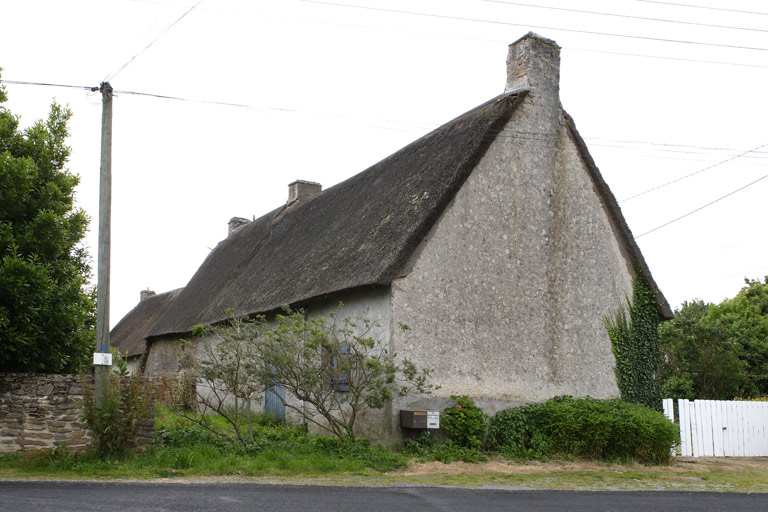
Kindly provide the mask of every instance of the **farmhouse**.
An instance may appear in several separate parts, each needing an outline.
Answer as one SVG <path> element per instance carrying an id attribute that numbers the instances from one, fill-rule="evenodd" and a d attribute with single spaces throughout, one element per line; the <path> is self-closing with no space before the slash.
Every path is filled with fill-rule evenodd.
<path id="1" fill-rule="evenodd" d="M 397 399 L 390 409 L 366 422 L 382 439 L 398 437 L 398 409 L 442 409 L 453 394 L 469 395 L 489 411 L 519 403 L 545 400 L 557 395 L 618 397 L 611 346 L 603 321 L 631 297 L 634 268 L 641 269 L 656 291 L 660 315 L 671 317 L 669 306 L 656 285 L 613 196 L 596 167 L 570 116 L 564 112 L 559 100 L 559 48 L 555 42 L 530 33 L 509 46 L 505 92 L 440 127 L 363 172 L 324 191 L 315 183 L 299 181 L 290 185 L 289 202 L 253 222 L 235 218 L 229 236 L 217 246 L 146 334 L 148 352 L 146 370 L 151 375 L 175 370 L 168 363 L 195 325 L 222 322 L 229 307 L 241 314 L 271 314 L 285 304 L 306 309 L 309 315 L 327 314 L 343 301 L 345 316 L 365 315 L 380 322 L 375 334 L 395 352 L 433 370 L 434 381 L 442 387 L 435 395 Z M 403 322 L 412 328 L 406 332 L 396 327 Z"/>

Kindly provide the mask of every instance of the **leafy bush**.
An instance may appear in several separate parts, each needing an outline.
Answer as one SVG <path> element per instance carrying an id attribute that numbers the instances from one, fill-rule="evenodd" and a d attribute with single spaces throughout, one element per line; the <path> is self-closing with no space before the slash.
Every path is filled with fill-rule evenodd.
<path id="1" fill-rule="evenodd" d="M 660 383 L 665 397 L 719 400 L 731 400 L 734 396 L 753 397 L 768 394 L 768 276 L 763 281 L 746 279 L 746 285 L 735 297 L 716 304 L 706 303 L 700 300 L 687 301 L 676 311 L 673 319 L 659 326 L 661 356 L 660 363 L 656 376 Z"/>
<path id="2" fill-rule="evenodd" d="M 451 399 L 455 400 L 456 404 L 446 409 L 441 421 L 441 428 L 454 440 L 461 446 L 478 449 L 482 447 L 486 431 L 488 416 L 471 400 L 466 396 L 460 396 L 452 395 Z"/>
<path id="3" fill-rule="evenodd" d="M 677 439 L 676 427 L 661 414 L 644 406 L 619 400 L 575 399 L 571 397 L 558 397 L 541 404 L 533 404 L 498 412 L 490 422 L 489 437 L 489 446 L 507 456 L 527 458 L 554 456 L 575 456 L 589 459 L 635 461 L 647 464 L 661 464 L 669 462 L 671 449 Z"/>

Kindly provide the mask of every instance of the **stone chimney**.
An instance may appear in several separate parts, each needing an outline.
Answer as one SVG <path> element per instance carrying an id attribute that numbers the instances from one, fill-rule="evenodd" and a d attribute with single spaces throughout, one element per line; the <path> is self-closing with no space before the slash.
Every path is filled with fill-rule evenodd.
<path id="1" fill-rule="evenodd" d="M 140 302 L 141 302 L 151 297 L 156 295 L 156 292 L 147 288 L 148 289 L 142 290 L 140 292 Z"/>
<path id="2" fill-rule="evenodd" d="M 228 225 L 228 236 L 251 221 L 245 218 L 238 217 L 234 217 L 229 220 Z"/>
<path id="3" fill-rule="evenodd" d="M 505 92 L 510 92 L 523 89 L 530 90 L 529 97 L 525 102 L 533 105 L 537 117 L 544 117 L 534 121 L 535 124 L 548 124 L 559 119 L 562 115 L 562 108 L 559 97 L 560 57 L 560 48 L 554 41 L 530 32 L 510 45 L 507 60 L 507 76 Z"/>
<path id="4" fill-rule="evenodd" d="M 290 184 L 289 185 L 289 193 L 288 204 L 314 196 L 322 191 L 322 185 L 318 183 L 301 180 L 297 180 Z"/>

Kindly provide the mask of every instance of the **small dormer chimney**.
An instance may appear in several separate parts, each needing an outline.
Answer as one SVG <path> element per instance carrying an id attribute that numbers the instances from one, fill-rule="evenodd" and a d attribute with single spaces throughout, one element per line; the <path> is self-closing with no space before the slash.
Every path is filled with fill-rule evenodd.
<path id="1" fill-rule="evenodd" d="M 301 180 L 297 180 L 289 184 L 289 191 L 288 204 L 292 203 L 296 201 L 305 199 L 315 195 L 322 191 L 322 185 L 319 183 Z"/>
<path id="2" fill-rule="evenodd" d="M 232 233 L 250 222 L 248 219 L 239 217 L 234 217 L 229 220 L 228 225 L 228 236 L 232 234 Z"/>
<path id="3" fill-rule="evenodd" d="M 147 288 L 148 289 L 142 290 L 140 292 L 140 302 L 141 302 L 151 297 L 156 295 L 156 292 Z"/>

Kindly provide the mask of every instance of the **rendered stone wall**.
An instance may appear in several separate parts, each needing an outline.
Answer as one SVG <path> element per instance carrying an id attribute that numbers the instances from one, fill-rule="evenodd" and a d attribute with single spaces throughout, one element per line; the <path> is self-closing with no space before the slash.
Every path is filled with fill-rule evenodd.
<path id="1" fill-rule="evenodd" d="M 43 450 L 57 447 L 62 445 L 70 449 L 81 450 L 86 449 L 91 437 L 84 425 L 81 405 L 83 398 L 83 384 L 79 375 L 38 374 L 18 373 L 0 373 L 0 452 L 4 453 Z M 154 418 L 141 419 L 134 449 L 144 449 L 154 444 Z M 88 376 L 85 385 L 93 386 L 93 379 Z"/>
<path id="2" fill-rule="evenodd" d="M 395 350 L 422 366 L 434 367 L 436 381 L 443 386 L 438 395 L 469 395 L 476 399 L 500 399 L 515 402 L 542 401 L 561 394 L 605 398 L 619 396 L 613 371 L 615 363 L 603 318 L 615 312 L 631 292 L 631 274 L 588 177 L 564 129 L 558 135 L 561 151 L 553 166 L 557 176 L 547 186 L 521 168 L 508 139 L 496 142 L 440 221 L 409 275 L 392 283 L 393 318 L 406 323 L 413 329 L 407 338 L 394 330 Z M 546 209 L 530 202 L 539 192 Z"/>
<path id="3" fill-rule="evenodd" d="M 144 370 L 144 375 L 150 378 L 158 376 L 173 376 L 179 373 L 179 354 L 184 346 L 180 339 L 175 337 L 167 337 L 154 340 L 148 348 L 149 352 Z"/>
<path id="4" fill-rule="evenodd" d="M 425 241 L 408 274 L 392 283 L 392 318 L 413 328 L 408 338 L 393 330 L 394 349 L 419 365 L 435 368 L 434 379 L 443 387 L 436 396 L 467 395 L 478 401 L 536 402 L 564 394 L 602 398 L 618 396 L 611 346 L 603 319 L 614 312 L 631 292 L 631 264 L 622 252 L 608 216 L 587 169 L 565 127 L 558 92 L 559 69 L 556 45 L 535 37 L 522 40 L 510 50 L 508 90 L 529 86 L 532 91 L 494 142 Z M 424 398 L 419 406 L 440 405 L 439 400 Z"/>

